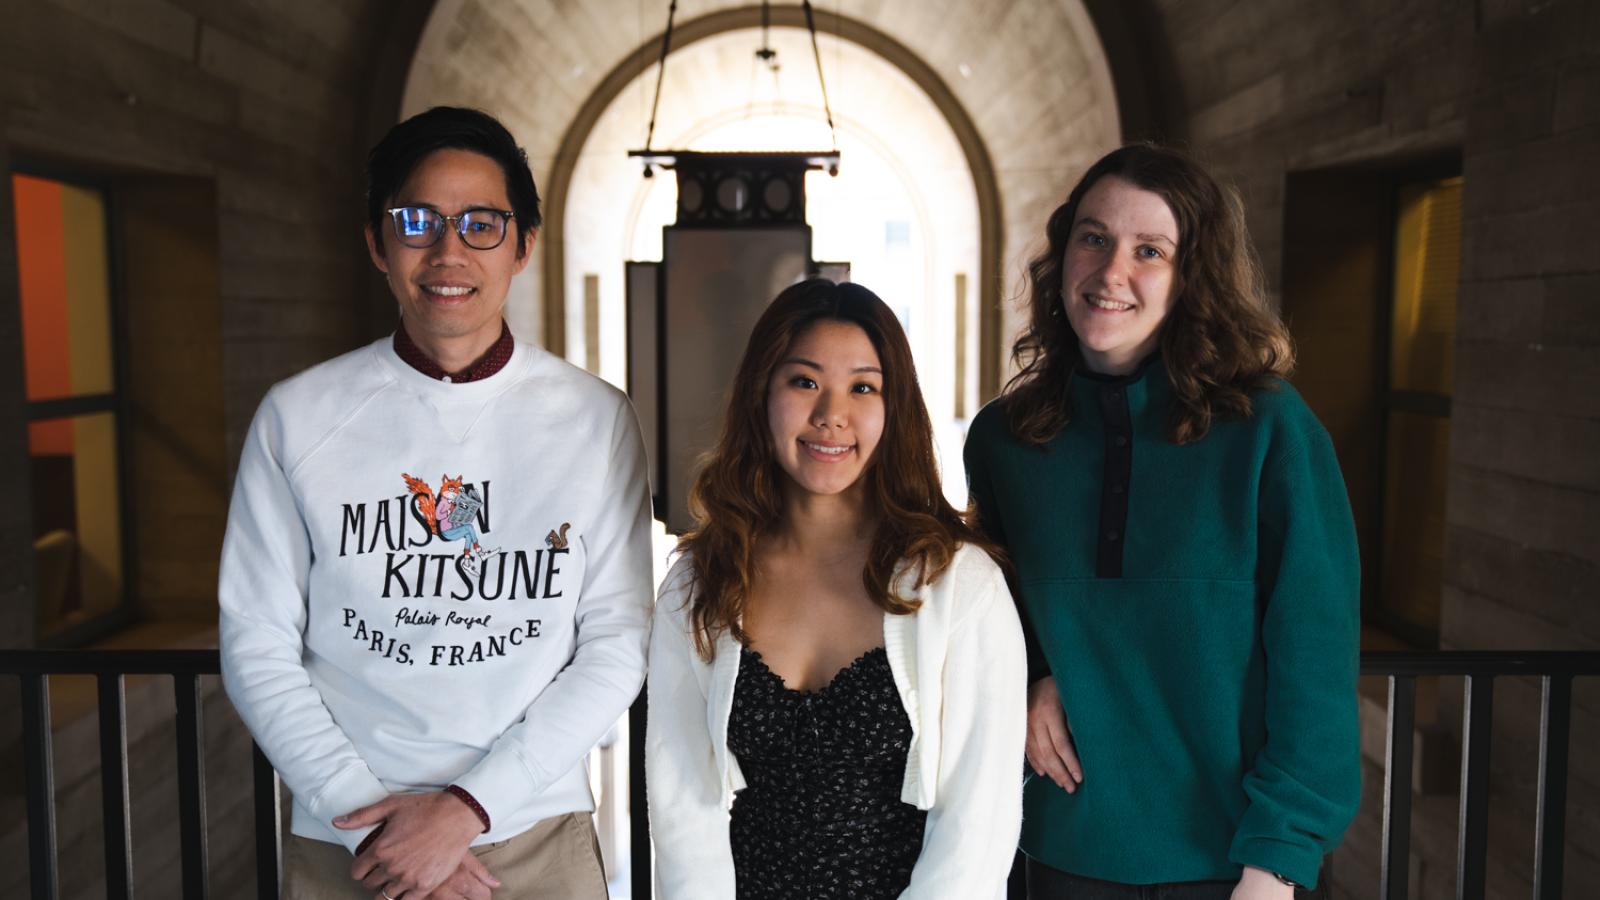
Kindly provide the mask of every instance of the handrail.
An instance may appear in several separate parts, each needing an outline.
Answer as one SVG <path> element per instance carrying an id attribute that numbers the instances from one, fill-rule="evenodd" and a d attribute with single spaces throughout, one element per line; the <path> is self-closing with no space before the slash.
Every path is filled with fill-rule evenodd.
<path id="1" fill-rule="evenodd" d="M 219 652 L 213 649 L 113 650 L 63 650 L 38 649 L 0 651 L 0 675 L 215 675 L 220 673 Z"/>
<path id="2" fill-rule="evenodd" d="M 1361 676 L 1444 676 L 1485 675 L 1492 676 L 1541 676 L 1548 675 L 1591 676 L 1600 675 L 1600 652 L 1531 650 L 1525 651 L 1368 651 L 1361 654 Z"/>

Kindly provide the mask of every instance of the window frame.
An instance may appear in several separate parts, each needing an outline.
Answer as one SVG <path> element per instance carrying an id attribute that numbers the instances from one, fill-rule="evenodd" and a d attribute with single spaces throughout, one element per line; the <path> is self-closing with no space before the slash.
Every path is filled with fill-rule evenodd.
<path id="1" fill-rule="evenodd" d="M 48 634 L 35 614 L 33 636 L 34 647 L 60 649 L 84 646 L 132 624 L 137 618 L 134 586 L 139 578 L 133 538 L 134 515 L 131 507 L 127 390 L 130 375 L 126 370 L 127 321 L 122 286 L 122 262 L 117 224 L 118 218 L 114 179 L 34 158 L 13 156 L 5 177 L 18 175 L 54 181 L 72 187 L 92 191 L 100 196 L 104 208 L 107 302 L 109 309 L 111 391 L 43 400 L 28 400 L 25 376 L 22 391 L 24 414 L 20 424 L 25 436 L 34 422 L 109 412 L 114 418 L 116 486 L 121 570 L 121 591 L 113 608 Z M 20 360 L 26 365 L 26 336 L 19 326 L 18 345 Z M 15 221 L 15 199 L 4 214 L 13 218 L 14 234 L 22 225 Z M 36 613 L 38 608 L 37 564 L 35 560 L 33 599 Z M 33 484 L 32 453 L 27 453 L 28 483 Z M 37 499 L 29 492 L 30 513 Z M 17 297 L 20 315 L 21 292 L 19 282 Z"/>

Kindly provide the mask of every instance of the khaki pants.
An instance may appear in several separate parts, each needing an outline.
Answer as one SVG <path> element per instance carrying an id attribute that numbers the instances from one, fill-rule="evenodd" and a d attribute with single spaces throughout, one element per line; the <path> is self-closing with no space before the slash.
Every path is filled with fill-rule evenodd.
<path id="1" fill-rule="evenodd" d="M 492 892 L 497 900 L 545 900 L 607 900 L 607 890 L 591 814 L 580 812 L 551 817 L 509 840 L 471 847 L 475 855 L 503 885 Z M 375 895 L 350 877 L 351 854 L 343 846 L 289 834 L 284 844 L 284 900 L 370 900 Z"/>

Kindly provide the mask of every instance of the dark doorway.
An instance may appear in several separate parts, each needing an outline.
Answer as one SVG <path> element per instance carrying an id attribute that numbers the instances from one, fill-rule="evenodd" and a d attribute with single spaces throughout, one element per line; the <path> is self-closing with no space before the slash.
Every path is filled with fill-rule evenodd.
<path id="1" fill-rule="evenodd" d="M 1438 642 L 1457 292 L 1460 264 L 1460 158 L 1445 158 L 1418 164 L 1291 172 L 1286 189 L 1283 309 L 1301 359 L 1295 383 L 1330 432 L 1343 467 L 1357 527 L 1363 562 L 1363 621 L 1413 646 L 1433 648 Z"/>

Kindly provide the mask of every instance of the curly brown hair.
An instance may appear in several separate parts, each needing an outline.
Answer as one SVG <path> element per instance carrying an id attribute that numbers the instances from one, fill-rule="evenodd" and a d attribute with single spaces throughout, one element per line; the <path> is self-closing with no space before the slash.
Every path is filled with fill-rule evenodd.
<path id="1" fill-rule="evenodd" d="M 726 630 L 742 643 L 749 643 L 741 623 L 755 575 L 757 544 L 781 521 L 784 473 L 777 463 L 767 412 L 767 393 L 773 373 L 787 356 L 792 343 L 818 322 L 837 320 L 863 329 L 877 352 L 883 372 L 884 432 L 863 474 L 869 506 L 878 519 L 861 579 L 871 599 L 887 613 L 906 614 L 916 610 L 916 600 L 896 596 L 892 591 L 894 574 L 903 561 L 915 567 L 919 585 L 935 580 L 948 567 L 959 544 L 973 543 L 993 553 L 998 551 L 945 500 L 938 477 L 931 422 L 922 401 L 909 344 L 895 314 L 873 293 L 862 286 L 817 278 L 797 283 L 778 294 L 754 327 L 732 385 L 716 443 L 704 459 L 688 500 L 698 526 L 680 538 L 677 548 L 691 554 L 693 581 L 689 604 L 698 652 L 709 660 L 717 636 Z"/>
<path id="2" fill-rule="evenodd" d="M 1067 382 L 1084 362 L 1079 342 L 1062 308 L 1063 255 L 1082 199 L 1100 179 L 1113 175 L 1163 198 L 1177 221 L 1179 237 L 1173 302 L 1159 332 L 1160 353 L 1176 396 L 1169 418 L 1169 438 L 1177 445 L 1201 439 L 1217 417 L 1248 417 L 1252 411 L 1250 392 L 1268 387 L 1291 372 L 1295 356 L 1287 330 L 1265 299 L 1260 269 L 1247 231 L 1242 203 L 1236 190 L 1217 181 L 1196 159 L 1179 149 L 1140 142 L 1112 151 L 1090 167 L 1065 201 L 1050 216 L 1045 231 L 1047 247 L 1029 262 L 1028 325 L 1013 345 L 1012 357 L 1021 370 L 1006 384 L 1001 400 L 1012 434 L 1033 445 L 1043 445 L 1063 429 L 1071 416 Z"/>

